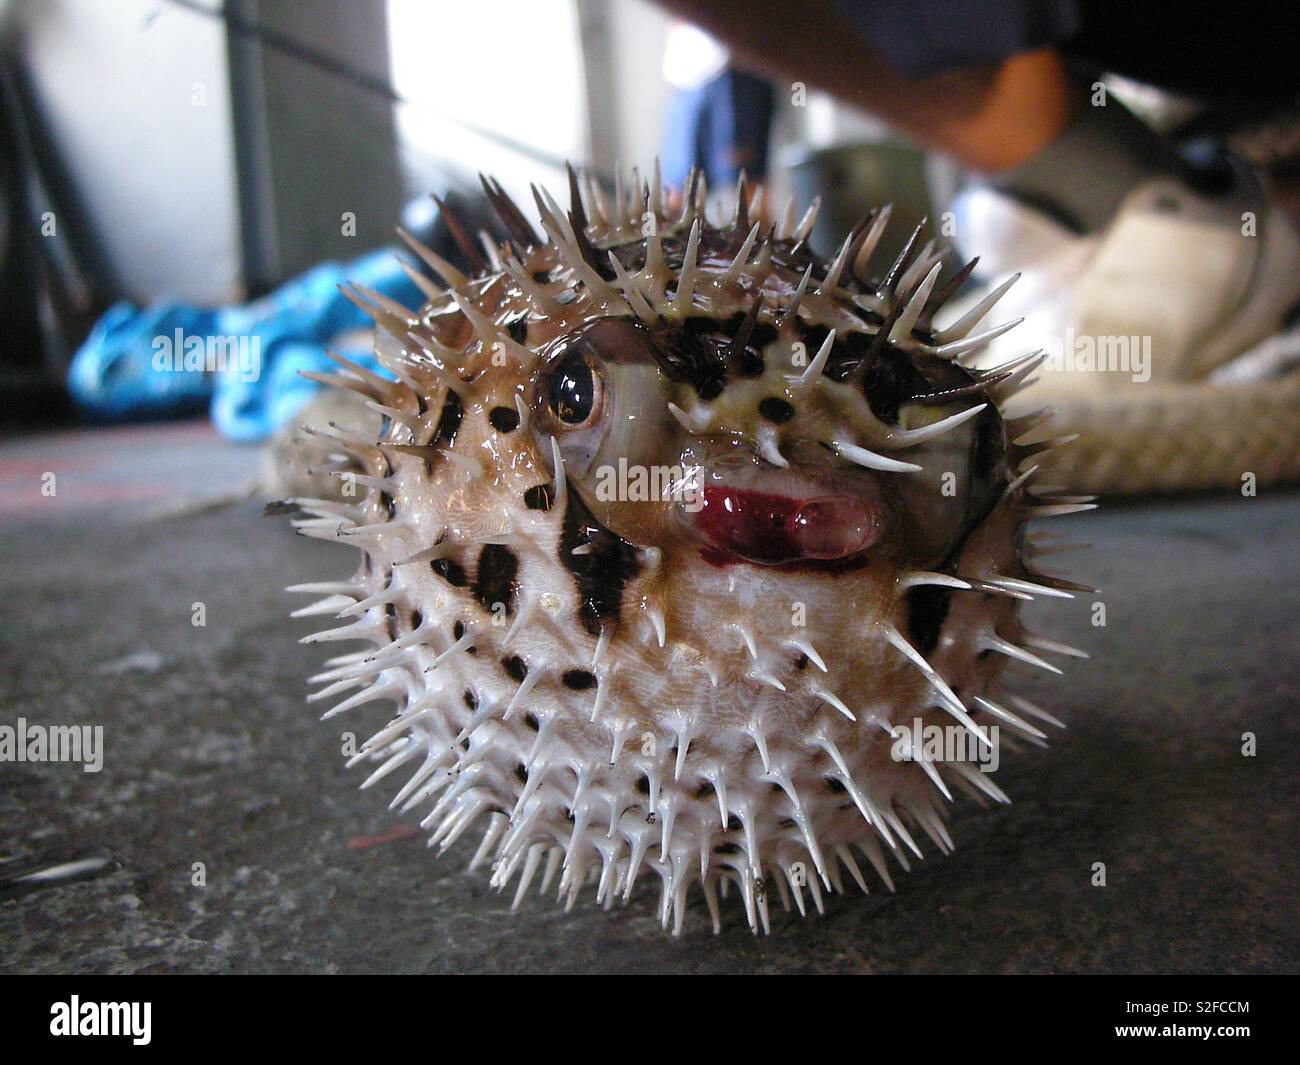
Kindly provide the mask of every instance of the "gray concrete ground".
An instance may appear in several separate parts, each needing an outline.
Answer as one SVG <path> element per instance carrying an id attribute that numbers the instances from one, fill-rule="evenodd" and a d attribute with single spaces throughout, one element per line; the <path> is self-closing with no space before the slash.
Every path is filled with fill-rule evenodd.
<path id="1" fill-rule="evenodd" d="M 187 492 L 229 491 L 254 474 L 256 458 L 188 425 L 16 439 L 0 444 L 0 723 L 103 724 L 106 761 L 97 775 L 68 764 L 0 764 L 0 933 L 0 972 L 1295 972 L 1300 958 L 1297 929 L 1297 493 L 1128 504 L 1067 520 L 1095 549 L 1067 558 L 1104 593 L 1045 611 L 1044 629 L 1094 653 L 1061 680 L 1029 678 L 1022 688 L 1070 723 L 1048 749 L 1009 759 L 997 777 L 1015 805 L 985 809 L 960 799 L 954 817 L 955 855 L 931 855 L 890 893 L 831 898 L 824 917 L 776 917 L 771 937 L 752 937 L 733 905 L 717 938 L 696 913 L 679 941 L 659 932 L 652 890 L 610 914 L 581 902 L 570 916 L 533 897 L 518 914 L 464 867 L 475 843 L 466 837 L 439 861 L 388 812 L 381 788 L 361 794 L 339 758 L 338 729 L 303 704 L 304 680 L 324 654 L 297 643 L 305 624 L 290 621 L 283 586 L 344 571 L 343 552 L 296 537 L 252 502 L 165 521 L 144 520 L 149 507 Z M 20 873 L 86 857 L 112 861 L 99 875 L 34 890 L 11 882 Z M 1093 601 L 1106 604 L 1106 627 L 1088 624 Z M 40 476 L 57 472 L 57 495 L 40 495 Z M 193 603 L 206 604 L 207 627 L 191 625 Z M 1092 886 L 1092 864 L 1106 863 L 1107 886 Z M 206 864 L 206 887 L 192 886 L 193 862 Z M 1257 755 L 1242 756 L 1244 732 L 1257 736 Z"/>

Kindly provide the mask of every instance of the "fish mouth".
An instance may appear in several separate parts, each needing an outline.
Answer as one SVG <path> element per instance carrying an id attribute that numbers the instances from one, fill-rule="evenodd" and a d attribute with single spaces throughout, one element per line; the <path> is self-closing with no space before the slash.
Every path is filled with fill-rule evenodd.
<path id="1" fill-rule="evenodd" d="M 865 563 L 865 553 L 885 535 L 890 515 L 873 478 L 819 468 L 790 467 L 786 469 L 712 470 L 704 480 L 689 512 L 692 530 L 703 543 L 703 559 L 718 566 L 742 562 L 768 567 L 838 571 Z"/>

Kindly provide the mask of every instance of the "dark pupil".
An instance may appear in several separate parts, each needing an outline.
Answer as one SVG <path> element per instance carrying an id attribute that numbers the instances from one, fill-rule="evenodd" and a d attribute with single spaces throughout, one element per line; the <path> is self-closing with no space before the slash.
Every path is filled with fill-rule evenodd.
<path id="1" fill-rule="evenodd" d="M 550 375 L 549 400 L 552 411 L 561 421 L 570 424 L 580 424 L 590 416 L 594 397 L 594 385 L 591 370 L 580 356 L 570 356 Z"/>

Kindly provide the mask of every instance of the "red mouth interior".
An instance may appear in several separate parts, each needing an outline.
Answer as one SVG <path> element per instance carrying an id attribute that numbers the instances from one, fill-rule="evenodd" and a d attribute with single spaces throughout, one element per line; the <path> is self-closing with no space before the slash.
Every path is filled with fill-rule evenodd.
<path id="1" fill-rule="evenodd" d="M 864 550 L 879 538 L 882 523 L 880 509 L 868 502 L 847 495 L 826 495 L 805 500 L 718 485 L 705 485 L 703 492 L 703 506 L 694 516 L 696 527 L 714 551 L 723 553 L 760 564 L 775 565 L 797 562 L 844 560 Z"/>

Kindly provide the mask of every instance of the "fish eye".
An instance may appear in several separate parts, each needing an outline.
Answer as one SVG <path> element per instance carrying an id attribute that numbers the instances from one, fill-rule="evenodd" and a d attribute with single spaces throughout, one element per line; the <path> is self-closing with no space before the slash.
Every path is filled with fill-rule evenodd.
<path id="1" fill-rule="evenodd" d="M 592 424 L 601 411 L 603 389 L 601 377 L 581 350 L 571 350 L 552 363 L 544 375 L 542 394 L 551 415 L 566 428 L 580 428 Z"/>

